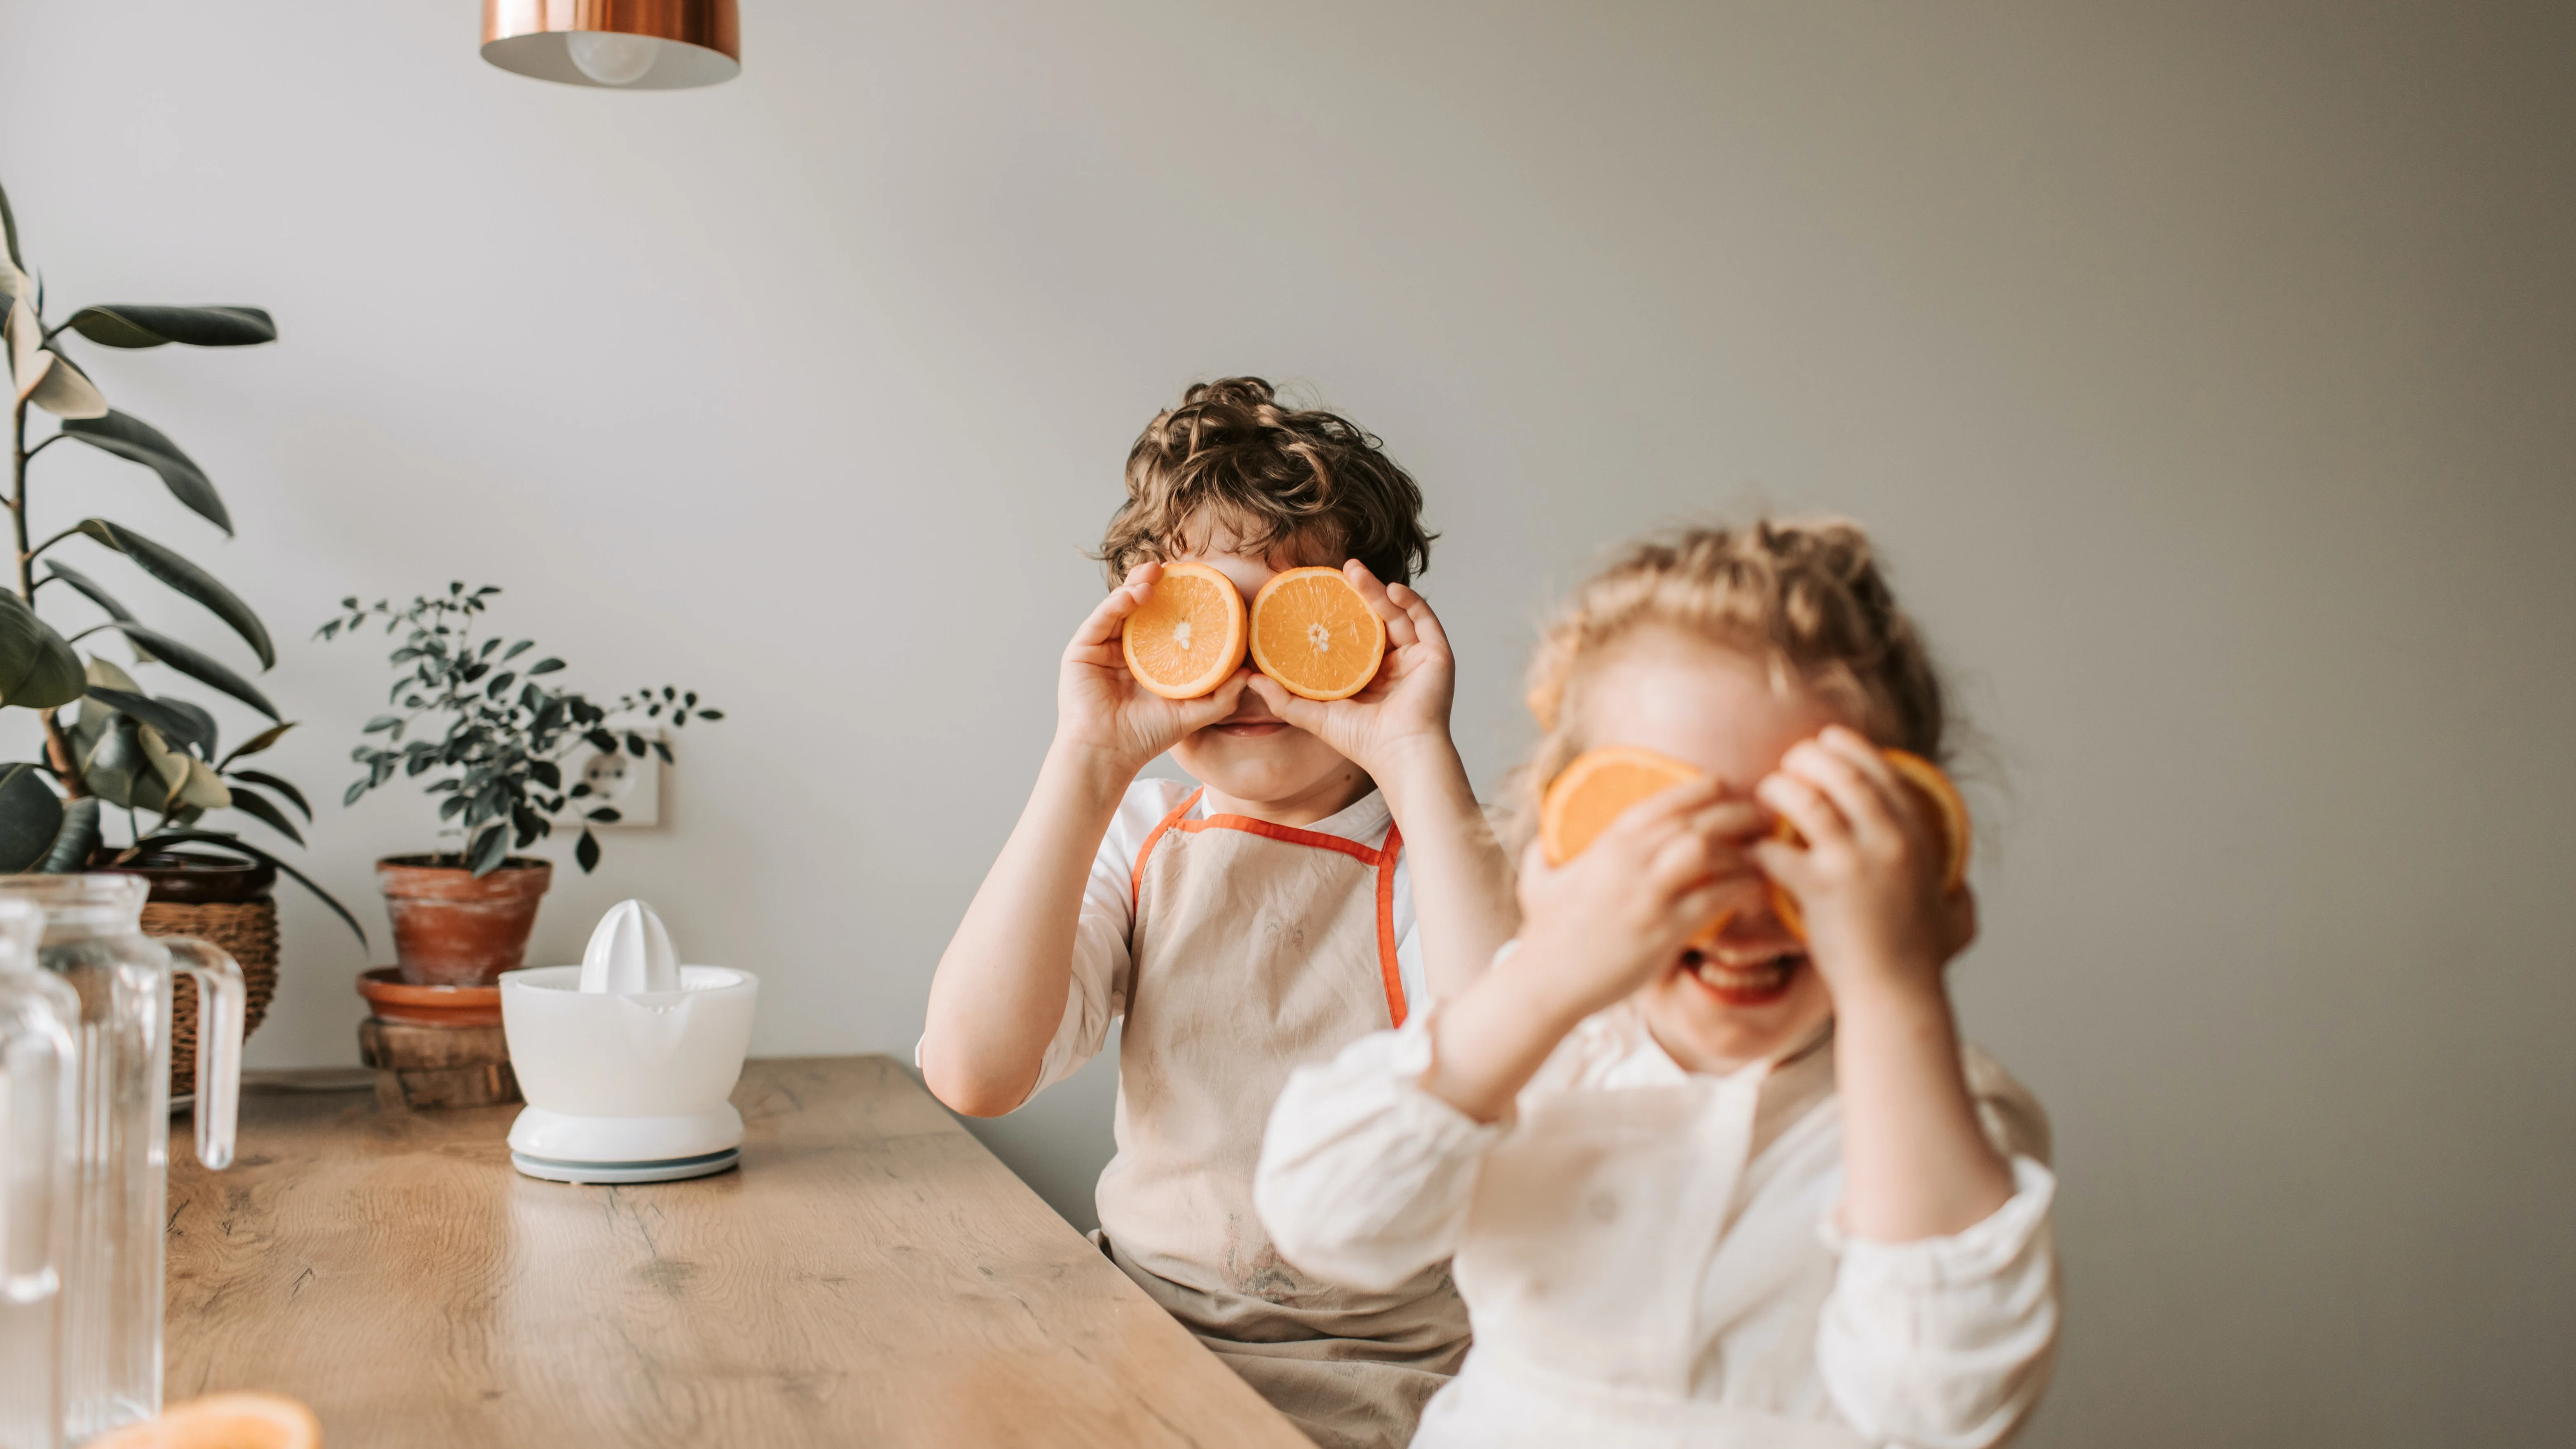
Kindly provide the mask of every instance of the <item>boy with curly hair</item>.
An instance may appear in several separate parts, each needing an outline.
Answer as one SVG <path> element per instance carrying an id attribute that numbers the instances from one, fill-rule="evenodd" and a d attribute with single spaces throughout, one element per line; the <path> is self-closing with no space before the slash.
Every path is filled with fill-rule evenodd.
<path id="1" fill-rule="evenodd" d="M 1391 1449 L 1410 1438 L 1422 1405 L 1454 1372 L 1468 1344 L 1465 1313 L 1443 1263 L 1378 1292 L 1312 1279 L 1279 1256 L 1251 1202 L 1263 1126 L 1287 1075 L 1466 987 L 1514 927 L 1509 871 L 1448 733 L 1454 662 L 1436 615 L 1408 582 L 1428 560 L 1420 490 L 1371 435 L 1331 412 L 1285 407 L 1262 379 L 1232 378 L 1197 386 L 1145 428 L 1127 462 L 1127 501 L 1113 518 L 1101 553 L 1113 588 L 1076 632 L 1060 664 L 1058 728 L 1027 807 L 938 964 L 919 1056 L 926 1082 L 951 1108 L 977 1116 L 1007 1113 L 1096 1054 L 1122 1017 L 1115 1153 L 1097 1188 L 1102 1247 L 1126 1273 L 1322 1446 Z M 1249 599 L 1278 571 L 1338 565 L 1388 628 L 1385 664 L 1366 690 L 1330 704 L 1301 699 L 1247 667 L 1201 699 L 1171 701 L 1141 688 L 1122 662 L 1121 623 L 1150 597 L 1165 564 L 1189 559 L 1217 568 Z M 1136 777 L 1168 750 L 1200 785 Z"/>

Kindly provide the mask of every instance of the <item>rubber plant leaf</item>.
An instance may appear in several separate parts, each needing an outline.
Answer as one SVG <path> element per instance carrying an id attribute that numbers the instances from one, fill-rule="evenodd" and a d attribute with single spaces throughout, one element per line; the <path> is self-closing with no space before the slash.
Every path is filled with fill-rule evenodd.
<path id="1" fill-rule="evenodd" d="M 150 651 L 160 661 L 255 708 L 276 722 L 282 719 L 276 708 L 260 690 L 229 667 L 189 645 L 137 624 L 118 621 L 104 626 L 118 630 Z"/>
<path id="2" fill-rule="evenodd" d="M 246 756 L 263 752 L 275 744 L 290 730 L 295 727 L 295 722 L 284 722 L 272 726 L 260 732 L 239 746 L 223 759 L 219 767 L 229 766 L 231 762 Z"/>
<path id="3" fill-rule="evenodd" d="M 260 786 L 280 794 L 300 812 L 309 824 L 313 819 L 312 809 L 300 790 L 287 780 L 261 771 L 244 769 L 228 772 L 232 778 Z"/>
<path id="4" fill-rule="evenodd" d="M 68 326 L 98 345 L 131 349 L 151 348 L 170 343 L 207 347 L 255 345 L 275 341 L 278 333 L 267 311 L 247 306 L 188 306 L 113 304 L 83 308 L 69 319 Z"/>
<path id="5" fill-rule="evenodd" d="M 33 764 L 14 762 L 0 765 L 0 872 L 23 873 L 47 856 L 62 829 L 64 806 L 49 783 L 50 773 Z"/>
<path id="6" fill-rule="evenodd" d="M 127 555 L 152 576 L 196 601 L 223 620 L 253 648 L 264 669 L 275 664 L 275 651 L 265 627 L 245 602 L 192 562 L 167 547 L 123 527 L 93 517 L 76 525 L 80 532 Z M 273 720 L 280 717 L 263 704 L 259 705 Z M 150 638 L 145 641 L 158 655 L 160 651 Z"/>
<path id="7" fill-rule="evenodd" d="M 171 492 L 184 505 L 231 535 L 233 531 L 227 508 L 206 475 L 166 436 L 138 419 L 111 409 L 103 417 L 68 420 L 61 426 L 63 433 L 100 449 L 154 469 Z"/>
<path id="8" fill-rule="evenodd" d="M 5 236 L 5 247 L 8 260 L 12 267 L 23 269 L 23 261 L 20 253 L 13 213 L 8 202 L 4 188 L 0 188 L 0 236 Z"/>
<path id="9" fill-rule="evenodd" d="M 57 561 L 48 558 L 46 562 L 50 577 L 59 579 L 105 610 L 111 617 L 120 621 L 132 622 L 136 617 L 101 586 L 84 574 Z"/>
<path id="10" fill-rule="evenodd" d="M 48 349 L 46 354 L 53 360 L 27 398 L 31 403 L 64 420 L 85 420 L 103 418 L 110 410 L 102 395 L 88 377 L 67 357 Z"/>
<path id="11" fill-rule="evenodd" d="M 40 383 L 56 355 L 42 347 L 41 326 L 30 300 L 22 294 L 12 298 L 7 311 L 5 324 L 0 325 L 6 334 L 10 378 L 15 401 L 24 403 Z"/>
<path id="12" fill-rule="evenodd" d="M 77 873 L 85 869 L 102 836 L 100 825 L 100 801 L 95 797 L 81 797 L 65 802 L 61 826 L 49 851 L 35 869 L 44 873 L 59 874 Z"/>
<path id="13" fill-rule="evenodd" d="M 81 758 L 82 776 L 93 794 L 123 808 L 144 808 L 157 804 L 158 799 L 167 795 L 166 786 L 145 757 L 139 736 L 140 727 L 133 719 L 118 717 L 99 736 L 95 745 Z M 149 779 L 153 797 L 137 800 L 135 789 L 138 772 Z"/>
<path id="14" fill-rule="evenodd" d="M 41 620 L 15 594 L 0 590 L 0 705 L 48 710 L 78 700 L 86 687 L 81 661 L 59 634 Z"/>
<path id="15" fill-rule="evenodd" d="M 138 730 L 138 736 L 152 771 L 157 772 L 160 782 L 158 800 L 150 799 L 152 782 L 139 773 L 136 788 L 139 804 L 148 803 L 165 814 L 173 813 L 179 806 L 182 794 L 189 782 L 188 755 L 171 747 L 159 730 L 148 724 Z"/>
<path id="16" fill-rule="evenodd" d="M 179 741 L 182 745 L 203 743 L 196 734 L 197 722 L 188 715 L 168 707 L 164 702 L 139 693 L 92 684 L 88 689 L 89 697 L 114 708 L 155 731 L 158 737 Z"/>
<path id="17" fill-rule="evenodd" d="M 230 786 L 230 802 L 231 806 L 255 817 L 286 836 L 301 847 L 305 842 L 295 826 L 278 805 L 247 786 L 236 783 Z"/>

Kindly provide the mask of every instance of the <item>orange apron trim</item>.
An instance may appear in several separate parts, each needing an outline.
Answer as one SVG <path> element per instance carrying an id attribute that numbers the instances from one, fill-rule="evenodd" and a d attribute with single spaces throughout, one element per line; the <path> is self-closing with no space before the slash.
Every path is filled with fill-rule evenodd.
<path id="1" fill-rule="evenodd" d="M 1234 829 L 1280 841 L 1343 853 L 1376 869 L 1377 926 L 1382 982 L 1392 1026 L 1401 1027 L 1408 1016 L 1393 920 L 1394 868 L 1401 853 L 1401 832 L 1391 819 L 1382 848 L 1370 848 L 1344 838 L 1235 815 L 1216 815 L 1198 821 L 1185 818 L 1204 796 L 1204 787 L 1199 787 L 1156 825 L 1143 842 L 1131 872 L 1131 921 L 1141 904 L 1141 880 L 1148 858 L 1165 833 L 1175 827 L 1192 834 L 1211 829 Z"/>

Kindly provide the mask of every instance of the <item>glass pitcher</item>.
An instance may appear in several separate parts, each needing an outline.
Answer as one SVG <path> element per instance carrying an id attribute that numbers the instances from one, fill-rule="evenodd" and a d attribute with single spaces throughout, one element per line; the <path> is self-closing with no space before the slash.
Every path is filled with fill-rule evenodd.
<path id="1" fill-rule="evenodd" d="M 173 983 L 180 973 L 195 977 L 198 989 L 195 1122 L 197 1155 L 210 1170 L 232 1161 L 246 995 L 238 965 L 217 946 L 191 938 L 147 938 L 139 925 L 149 886 L 139 876 L 106 874 L 0 876 L 0 897 L 28 900 L 45 913 L 38 962 L 79 997 L 77 1124 L 78 1143 L 68 1247 L 60 1259 L 65 1435 L 74 1444 L 128 1422 L 154 1417 L 161 1409 L 170 1041 Z"/>
<path id="2" fill-rule="evenodd" d="M 73 1178 L 76 996 L 67 985 L 36 968 L 41 912 L 24 900 L 0 899 L 0 1449 L 56 1449 L 61 1442 L 60 1280 L 56 1267 Z"/>

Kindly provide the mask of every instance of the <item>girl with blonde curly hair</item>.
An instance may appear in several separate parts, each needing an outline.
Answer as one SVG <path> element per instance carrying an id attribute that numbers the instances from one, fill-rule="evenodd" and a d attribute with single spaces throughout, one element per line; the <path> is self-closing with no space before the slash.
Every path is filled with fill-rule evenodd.
<path id="1" fill-rule="evenodd" d="M 1521 932 L 1463 992 L 1294 1076 L 1272 1113 L 1255 1198 L 1279 1250 L 1310 1273 L 1355 1284 L 1393 1282 L 1449 1256 L 1477 1337 L 1458 1378 L 1425 1409 L 1419 1445 L 1987 1446 L 2011 1437 L 2045 1387 L 2058 1323 L 2045 1119 L 2034 1099 L 1956 1032 L 1943 972 L 1974 934 L 1973 895 L 1946 881 L 1942 824 L 1882 752 L 1942 758 L 1947 710 L 1926 649 L 1855 524 L 1830 519 L 1699 530 L 1638 546 L 1578 591 L 1542 639 L 1528 696 L 1545 736 L 1518 789 L 1524 836 L 1543 786 L 1583 751 L 1610 745 L 1655 751 L 1699 774 L 1629 809 L 1572 859 L 1552 867 L 1535 844 L 1523 855 Z"/>

